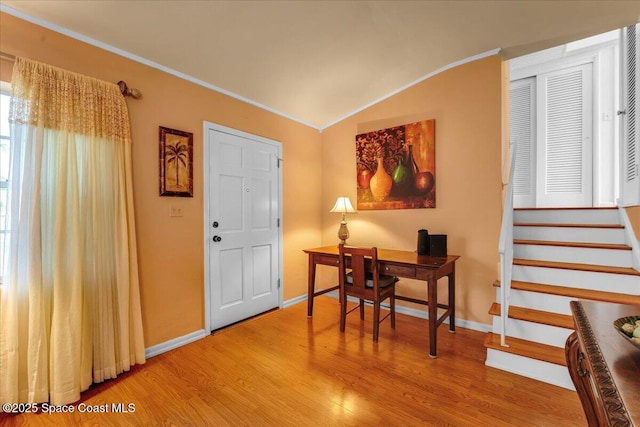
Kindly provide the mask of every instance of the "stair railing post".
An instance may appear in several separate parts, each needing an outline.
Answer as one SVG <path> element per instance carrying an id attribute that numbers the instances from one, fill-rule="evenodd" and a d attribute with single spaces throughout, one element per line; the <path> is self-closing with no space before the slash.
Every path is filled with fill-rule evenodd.
<path id="1" fill-rule="evenodd" d="M 509 300 L 511 283 L 513 256 L 513 179 L 516 162 L 516 157 L 517 145 L 513 141 L 510 145 L 510 164 L 509 179 L 505 195 L 499 244 L 500 261 L 501 267 L 500 276 L 501 284 L 500 288 L 501 296 L 501 346 L 508 347 L 506 343 L 506 338 L 509 307 Z"/>

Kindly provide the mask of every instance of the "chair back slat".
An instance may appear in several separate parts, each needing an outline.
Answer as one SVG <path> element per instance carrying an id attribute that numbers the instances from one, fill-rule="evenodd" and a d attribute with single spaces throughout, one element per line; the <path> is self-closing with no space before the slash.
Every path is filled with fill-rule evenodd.
<path id="1" fill-rule="evenodd" d="M 350 293 L 367 298 L 376 293 L 378 286 L 378 274 L 377 251 L 376 247 L 367 248 L 359 247 L 351 247 L 340 244 L 339 250 L 340 254 L 339 259 L 339 268 L 340 280 L 346 281 L 346 275 L 350 272 L 353 280 L 350 286 Z M 366 287 L 367 278 L 373 279 L 373 287 Z"/>

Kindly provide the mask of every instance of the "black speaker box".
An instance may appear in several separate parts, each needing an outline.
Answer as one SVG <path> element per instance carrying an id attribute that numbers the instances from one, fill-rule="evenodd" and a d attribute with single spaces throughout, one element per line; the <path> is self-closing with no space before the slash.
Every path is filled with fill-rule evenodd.
<path id="1" fill-rule="evenodd" d="M 447 235 L 439 235 L 433 234 L 429 236 L 430 256 L 435 257 L 447 257 Z"/>
<path id="2" fill-rule="evenodd" d="M 429 255 L 430 253 L 429 239 L 429 235 L 428 231 L 424 229 L 418 230 L 417 247 L 417 255 Z"/>

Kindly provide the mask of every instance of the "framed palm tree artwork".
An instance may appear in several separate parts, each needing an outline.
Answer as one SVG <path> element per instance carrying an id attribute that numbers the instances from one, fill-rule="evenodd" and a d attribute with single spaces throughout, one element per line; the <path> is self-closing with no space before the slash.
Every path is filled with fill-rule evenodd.
<path id="1" fill-rule="evenodd" d="M 159 129 L 159 162 L 160 171 L 159 178 L 160 196 L 170 196 L 193 197 L 193 133 L 181 131 L 160 126 Z"/>

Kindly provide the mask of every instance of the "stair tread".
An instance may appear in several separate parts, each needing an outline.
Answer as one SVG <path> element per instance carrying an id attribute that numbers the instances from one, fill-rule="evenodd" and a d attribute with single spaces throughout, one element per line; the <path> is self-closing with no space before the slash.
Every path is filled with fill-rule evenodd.
<path id="1" fill-rule="evenodd" d="M 513 223 L 514 227 L 533 227 L 530 229 L 522 228 L 516 233 L 522 233 L 524 238 L 512 240 L 515 245 L 534 245 L 552 247 L 577 248 L 632 251 L 629 245 L 618 243 L 623 241 L 612 238 L 625 229 L 624 225 L 617 223 L 611 215 L 589 217 L 582 214 L 531 214 L 523 213 Z M 564 347 L 558 347 L 533 341 L 506 336 L 506 344 L 510 347 L 501 347 L 499 333 L 488 332 L 483 343 L 486 348 L 555 364 L 561 366 L 567 366 Z M 640 295 L 632 295 L 597 290 L 592 290 L 512 280 L 511 289 L 572 298 L 619 303 L 640 304 Z M 561 269 L 585 272 L 616 274 L 631 276 L 640 276 L 640 272 L 630 267 L 619 267 L 578 263 L 521 259 L 512 259 L 512 266 L 520 266 Z M 573 330 L 574 324 L 572 316 L 535 309 L 510 305 L 508 318 L 558 327 Z M 591 242 L 548 240 L 544 239 L 556 239 L 562 232 L 568 236 L 583 233 L 590 233 L 601 238 Z M 618 210 L 617 206 L 600 208 L 517 208 L 513 211 L 572 210 Z M 494 316 L 500 316 L 501 304 L 494 302 L 488 313 Z M 584 223 L 569 222 L 571 217 L 581 218 Z M 539 240 L 533 235 L 539 231 L 546 236 Z M 581 236 L 563 237 L 568 240 L 582 240 Z M 496 281 L 493 286 L 501 286 L 500 282 Z M 533 248 L 529 248 L 532 254 L 536 252 Z M 601 239 L 604 243 L 594 243 Z"/>
<path id="2" fill-rule="evenodd" d="M 572 316 L 551 312 L 510 305 L 508 314 L 509 318 L 531 322 L 568 329 L 574 329 L 574 324 Z M 488 313 L 495 316 L 501 316 L 501 304 L 494 301 Z"/>
<path id="3" fill-rule="evenodd" d="M 511 281 L 511 289 L 515 289 L 519 290 L 563 296 L 579 299 L 625 304 L 636 304 L 640 305 L 640 295 L 625 294 L 605 291 L 594 290 L 575 288 L 556 285 L 543 284 L 520 281 Z M 495 288 L 501 286 L 500 280 L 496 280 L 494 284 Z"/>
<path id="4" fill-rule="evenodd" d="M 519 226 L 542 227 L 556 227 L 579 228 L 595 228 L 618 229 L 624 229 L 624 225 L 618 224 L 591 224 L 569 223 L 542 223 L 514 222 L 513 226 Z"/>
<path id="5" fill-rule="evenodd" d="M 514 244 L 532 245 L 555 246 L 567 247 L 580 248 L 601 249 L 624 250 L 632 250 L 631 246 L 624 244 L 589 243 L 556 241 L 536 240 L 514 239 Z"/>
<path id="6" fill-rule="evenodd" d="M 500 334 L 496 334 L 488 332 L 484 340 L 484 344 L 485 348 L 490 348 L 496 350 L 507 352 L 513 354 L 563 366 L 567 366 L 564 352 L 564 348 L 561 348 L 539 343 L 507 336 L 506 343 L 510 347 L 502 347 L 500 344 Z"/>
<path id="7" fill-rule="evenodd" d="M 606 273 L 640 276 L 640 272 L 632 268 L 626 267 L 620 267 L 606 266 L 587 264 L 571 263 L 550 261 L 546 261 L 522 259 L 513 259 L 513 265 L 563 269 L 584 271 Z"/>

